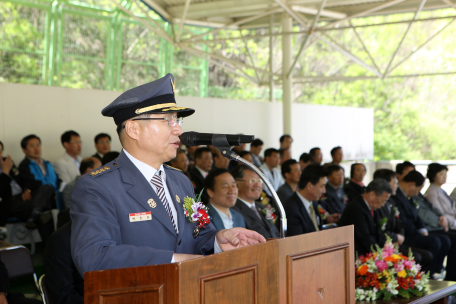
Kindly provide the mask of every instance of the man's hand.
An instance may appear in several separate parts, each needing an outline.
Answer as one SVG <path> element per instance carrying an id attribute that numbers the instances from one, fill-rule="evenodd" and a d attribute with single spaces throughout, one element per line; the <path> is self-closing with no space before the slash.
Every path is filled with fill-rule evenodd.
<path id="1" fill-rule="evenodd" d="M 397 240 L 398 245 L 400 245 L 404 242 L 405 238 L 403 235 L 399 234 L 397 234 L 398 242 Z"/>
<path id="2" fill-rule="evenodd" d="M 337 213 L 332 214 L 328 215 L 326 219 L 327 223 L 337 223 L 341 216 L 341 214 Z"/>
<path id="3" fill-rule="evenodd" d="M 202 255 L 184 254 L 179 254 L 175 253 L 173 254 L 174 262 L 181 262 L 193 259 L 201 258 L 203 257 Z"/>
<path id="4" fill-rule="evenodd" d="M 0 292 L 0 304 L 8 304 L 8 301 L 7 301 L 5 292 Z"/>
<path id="5" fill-rule="evenodd" d="M 216 236 L 217 241 L 221 250 L 226 251 L 230 250 L 260 243 L 266 242 L 266 240 L 263 236 L 258 233 L 254 231 L 243 228 L 237 227 L 238 228 L 227 229 L 219 231 Z"/>
<path id="6" fill-rule="evenodd" d="M 446 217 L 442 215 L 442 216 L 439 217 L 439 226 L 443 227 L 445 232 L 449 231 L 448 221 L 447 221 Z"/>
<path id="7" fill-rule="evenodd" d="M 32 200 L 32 196 L 30 190 L 26 189 L 22 194 L 22 199 L 23 201 L 27 201 Z"/>
<path id="8" fill-rule="evenodd" d="M 11 170 L 13 166 L 13 162 L 10 156 L 7 156 L 5 160 L 0 156 L 0 166 L 4 174 L 8 175 Z"/>
<path id="9" fill-rule="evenodd" d="M 424 236 L 428 236 L 428 232 L 422 232 L 421 234 Z"/>

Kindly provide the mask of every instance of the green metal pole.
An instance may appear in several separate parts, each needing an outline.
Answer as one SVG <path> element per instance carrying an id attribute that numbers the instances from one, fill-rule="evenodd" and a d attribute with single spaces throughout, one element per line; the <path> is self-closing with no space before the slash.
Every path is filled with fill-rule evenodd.
<path id="1" fill-rule="evenodd" d="M 60 86 L 61 82 L 62 63 L 63 57 L 63 43 L 64 21 L 63 6 L 61 5 L 58 11 L 58 18 L 59 22 L 58 27 L 58 48 L 56 62 L 57 85 L 58 86 Z"/>
<path id="2" fill-rule="evenodd" d="M 199 59 L 201 60 L 200 68 L 201 67 L 200 77 L 199 90 L 200 90 L 199 95 L 201 97 L 207 97 L 208 95 L 208 79 L 209 67 L 208 60 L 203 59 Z M 208 48 L 206 44 L 203 44 L 203 48 L 202 46 L 204 52 L 207 52 Z M 208 36 L 206 36 L 202 39 L 206 40 Z"/>
<path id="3" fill-rule="evenodd" d="M 116 39 L 118 34 L 117 31 L 119 27 L 118 20 L 119 14 L 119 10 L 117 10 L 113 15 L 110 25 L 110 31 L 109 42 L 110 46 L 109 59 L 109 72 L 108 89 L 112 91 L 115 87 L 114 81 L 115 69 L 115 63 Z"/>
<path id="4" fill-rule="evenodd" d="M 48 85 L 51 86 L 54 84 L 55 68 L 54 56 L 56 51 L 56 44 L 55 46 L 56 39 L 57 29 L 56 31 L 57 24 L 57 20 L 56 16 L 57 8 L 59 4 L 59 0 L 55 0 L 52 4 L 51 15 L 50 31 L 49 52 L 49 70 Z"/>
<path id="5" fill-rule="evenodd" d="M 49 60 L 49 49 L 50 35 L 49 31 L 50 31 L 51 16 L 51 12 L 48 8 L 46 11 L 45 19 L 45 23 L 44 44 L 44 53 L 43 57 L 42 78 L 42 83 L 44 86 L 47 82 L 48 73 L 47 72 Z"/>

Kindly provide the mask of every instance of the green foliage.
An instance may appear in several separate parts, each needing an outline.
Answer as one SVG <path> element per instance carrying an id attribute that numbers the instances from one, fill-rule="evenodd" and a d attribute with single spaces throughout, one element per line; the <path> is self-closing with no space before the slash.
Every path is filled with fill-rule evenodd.
<path id="1" fill-rule="evenodd" d="M 402 288 L 401 287 L 398 291 L 400 296 L 405 297 L 403 298 L 409 299 L 411 296 L 409 291 L 411 290 L 405 290 Z"/>

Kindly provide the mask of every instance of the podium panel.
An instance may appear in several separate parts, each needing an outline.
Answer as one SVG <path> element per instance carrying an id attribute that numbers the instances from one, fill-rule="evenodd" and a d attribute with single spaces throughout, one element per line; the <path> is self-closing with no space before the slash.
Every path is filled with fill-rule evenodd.
<path id="1" fill-rule="evenodd" d="M 278 303 L 282 304 L 307 303 L 354 303 L 355 296 L 354 249 L 354 235 L 353 226 L 349 226 L 282 239 L 274 239 L 264 243 L 179 263 L 96 271 L 84 273 L 85 287 L 84 304 L 160 304 L 164 303 L 169 304 L 179 303 L 186 304 L 232 304 L 249 304 Z"/>

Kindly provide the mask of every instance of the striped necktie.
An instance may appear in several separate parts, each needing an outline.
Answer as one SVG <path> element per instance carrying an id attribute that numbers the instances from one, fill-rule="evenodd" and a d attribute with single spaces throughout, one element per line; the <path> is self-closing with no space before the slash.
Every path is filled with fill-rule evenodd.
<path id="1" fill-rule="evenodd" d="M 158 197 L 162 201 L 164 206 L 168 213 L 176 232 L 177 232 L 177 230 L 175 222 L 168 202 L 166 198 L 165 192 L 164 190 L 163 183 L 161 175 L 161 171 L 158 171 L 158 174 L 155 174 L 152 179 L 151 182 L 156 188 Z"/>

